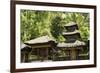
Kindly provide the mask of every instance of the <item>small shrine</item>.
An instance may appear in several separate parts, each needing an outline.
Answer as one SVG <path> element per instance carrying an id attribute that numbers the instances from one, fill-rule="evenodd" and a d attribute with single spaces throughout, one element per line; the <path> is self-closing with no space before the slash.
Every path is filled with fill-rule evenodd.
<path id="1" fill-rule="evenodd" d="M 29 46 L 21 42 L 21 62 L 28 62 L 28 55 L 30 51 L 31 53 L 32 48 Z"/>
<path id="2" fill-rule="evenodd" d="M 58 43 L 57 47 L 61 50 L 64 51 L 65 55 L 66 53 L 66 58 L 68 58 L 68 60 L 74 60 L 78 59 L 79 53 L 79 51 L 83 49 L 83 46 L 85 46 L 85 44 L 82 40 L 80 34 L 80 32 L 79 32 L 77 23 L 72 22 L 70 23 L 65 25 L 64 27 L 66 31 L 65 30 L 62 34 L 66 40 L 66 41 L 62 43 Z"/>
<path id="3" fill-rule="evenodd" d="M 53 56 L 56 51 L 55 48 L 57 44 L 56 41 L 48 36 L 41 36 L 43 37 L 38 37 L 38 38 L 27 41 L 24 43 L 27 44 L 29 47 L 30 45 L 32 49 L 30 53 L 32 56 L 33 54 L 34 60 L 39 61 L 44 61 L 53 59 L 54 56 Z M 35 58 L 36 58 L 36 59 L 35 60 Z"/>

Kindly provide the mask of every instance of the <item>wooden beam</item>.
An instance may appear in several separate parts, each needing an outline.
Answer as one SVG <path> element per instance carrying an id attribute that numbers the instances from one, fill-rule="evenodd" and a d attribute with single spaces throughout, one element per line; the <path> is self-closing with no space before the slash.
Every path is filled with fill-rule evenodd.
<path id="1" fill-rule="evenodd" d="M 51 45 L 37 45 L 35 46 L 35 45 L 31 47 L 33 48 L 37 48 L 35 49 L 40 48 L 48 49 L 47 48 L 47 47 L 51 47 Z"/>

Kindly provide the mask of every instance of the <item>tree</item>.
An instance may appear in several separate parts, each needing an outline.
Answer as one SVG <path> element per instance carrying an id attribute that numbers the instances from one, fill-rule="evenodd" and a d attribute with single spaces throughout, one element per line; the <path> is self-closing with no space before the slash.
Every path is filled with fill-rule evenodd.
<path id="1" fill-rule="evenodd" d="M 48 11 L 42 11 L 26 10 L 21 10 L 20 14 L 21 13 L 20 17 L 21 15 L 20 19 L 21 17 L 21 41 L 25 42 L 25 41 L 36 38 L 42 36 L 47 35 L 51 37 L 56 39 L 59 42 L 63 42 L 65 40 L 63 36 L 62 37 L 62 33 L 64 30 L 64 25 L 70 22 L 74 22 L 78 23 L 79 31 L 80 29 L 81 36 L 83 40 L 87 40 L 89 37 L 89 33 L 90 31 L 89 26 L 90 28 L 89 23 L 89 15 L 88 13 L 84 13 L 70 12 L 64 12 Z"/>

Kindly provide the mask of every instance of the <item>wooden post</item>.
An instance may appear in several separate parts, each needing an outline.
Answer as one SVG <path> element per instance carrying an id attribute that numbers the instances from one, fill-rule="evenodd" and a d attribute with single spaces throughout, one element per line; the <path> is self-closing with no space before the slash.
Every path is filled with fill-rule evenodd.
<path id="1" fill-rule="evenodd" d="M 46 48 L 45 60 L 48 60 L 48 48 Z"/>
<path id="2" fill-rule="evenodd" d="M 26 62 L 26 52 L 24 51 L 22 52 L 21 53 L 21 62 Z"/>
<path id="3" fill-rule="evenodd" d="M 25 62 L 25 51 L 23 54 L 23 62 Z"/>
<path id="4" fill-rule="evenodd" d="M 25 62 L 26 62 L 30 61 L 28 59 L 28 52 L 25 52 Z"/>
<path id="5" fill-rule="evenodd" d="M 48 48 L 41 48 L 41 61 L 48 60 Z"/>
<path id="6" fill-rule="evenodd" d="M 39 52 L 40 52 L 39 48 L 37 48 L 37 56 L 38 60 L 40 60 L 40 56 Z"/>
<path id="7" fill-rule="evenodd" d="M 71 51 L 71 60 L 76 60 L 76 49 L 73 48 Z"/>
<path id="8" fill-rule="evenodd" d="M 54 47 L 52 47 L 52 60 L 56 60 L 55 59 Z"/>
<path id="9" fill-rule="evenodd" d="M 65 53 L 68 60 L 70 60 L 71 52 L 70 50 L 65 50 Z"/>
<path id="10" fill-rule="evenodd" d="M 78 48 L 76 51 L 76 59 L 79 59 L 79 52 L 80 52 Z"/>
<path id="11" fill-rule="evenodd" d="M 25 53 L 23 52 L 21 52 L 21 62 L 25 62 Z"/>

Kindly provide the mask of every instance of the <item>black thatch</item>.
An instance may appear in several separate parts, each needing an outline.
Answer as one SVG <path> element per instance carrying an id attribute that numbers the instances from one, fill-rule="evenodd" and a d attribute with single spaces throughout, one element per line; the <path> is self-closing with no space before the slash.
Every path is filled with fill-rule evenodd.
<path id="1" fill-rule="evenodd" d="M 31 51 L 32 48 L 29 46 L 21 42 L 21 51 Z"/>
<path id="2" fill-rule="evenodd" d="M 63 26 L 66 27 L 77 26 L 77 23 L 73 22 L 71 22 L 65 25 Z"/>

